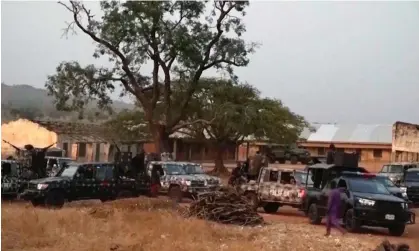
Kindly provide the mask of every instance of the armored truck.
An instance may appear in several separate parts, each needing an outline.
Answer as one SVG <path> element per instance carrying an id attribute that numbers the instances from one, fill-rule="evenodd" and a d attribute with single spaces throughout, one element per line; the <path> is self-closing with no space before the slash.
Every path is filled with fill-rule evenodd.
<path id="1" fill-rule="evenodd" d="M 203 172 L 202 167 L 198 164 L 190 162 L 182 162 L 172 161 L 150 161 L 147 165 L 148 176 L 149 174 L 151 177 L 151 171 L 154 165 L 159 165 L 163 168 L 164 173 L 160 179 L 161 181 L 161 193 L 167 193 L 169 197 L 179 202 L 185 197 L 189 197 L 196 198 L 201 193 L 216 190 L 221 184 L 221 179 L 213 176 L 207 175 Z"/>
<path id="2" fill-rule="evenodd" d="M 138 196 L 140 190 L 139 183 L 134 179 L 118 175 L 117 167 L 112 163 L 99 162 L 97 163 L 70 163 L 68 167 L 64 168 L 54 177 L 43 178 L 29 181 L 28 187 L 18 196 L 23 199 L 32 202 L 33 206 L 45 206 L 51 208 L 60 208 L 64 205 L 66 201 L 70 202 L 79 200 L 98 199 L 105 201 L 118 198 L 121 194 L 129 192 L 134 196 Z"/>
<path id="3" fill-rule="evenodd" d="M 305 187 L 300 172 L 292 169 L 272 167 L 265 167 L 261 169 L 258 179 L 256 181 L 252 180 L 245 184 L 240 185 L 238 191 L 247 197 L 252 206 L 255 210 L 261 207 L 268 213 L 276 213 L 280 206 L 286 205 L 301 209 L 303 203 L 303 199 L 306 193 Z"/>

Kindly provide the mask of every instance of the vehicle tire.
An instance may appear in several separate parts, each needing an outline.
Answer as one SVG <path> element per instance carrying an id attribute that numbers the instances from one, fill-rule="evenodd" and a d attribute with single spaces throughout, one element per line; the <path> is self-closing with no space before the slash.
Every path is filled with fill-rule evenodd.
<path id="1" fill-rule="evenodd" d="M 291 164 L 295 165 L 296 164 L 298 163 L 298 157 L 294 155 L 292 156 L 291 156 L 290 160 Z"/>
<path id="2" fill-rule="evenodd" d="M 37 207 L 45 205 L 45 202 L 44 198 L 40 198 L 36 199 L 32 199 L 31 202 L 34 207 Z"/>
<path id="3" fill-rule="evenodd" d="M 130 198 L 134 197 L 133 193 L 131 191 L 127 190 L 123 190 L 119 191 L 116 197 L 119 199 L 122 198 Z"/>
<path id="4" fill-rule="evenodd" d="M 65 202 L 65 198 L 63 193 L 61 191 L 55 190 L 51 190 L 53 191 L 48 192 L 45 199 L 45 204 L 47 208 L 55 209 L 59 209 L 62 208 Z"/>
<path id="5" fill-rule="evenodd" d="M 181 190 L 180 186 L 173 186 L 169 188 L 168 194 L 169 198 L 173 200 L 174 202 L 179 203 L 182 201 L 183 195 L 182 191 Z"/>
<path id="6" fill-rule="evenodd" d="M 267 203 L 267 204 L 263 206 L 263 208 L 265 212 L 270 214 L 272 213 L 276 213 L 278 210 L 280 206 L 280 204 L 278 203 L 271 202 Z"/>
<path id="7" fill-rule="evenodd" d="M 310 224 L 314 224 L 316 225 L 320 224 L 322 219 L 319 215 L 318 212 L 318 208 L 316 204 L 315 203 L 311 203 L 309 207 L 308 214 L 307 213 L 310 223 Z"/>
<path id="8" fill-rule="evenodd" d="M 278 162 L 281 164 L 285 164 L 286 160 L 284 158 L 280 158 L 279 160 L 278 158 Z"/>
<path id="9" fill-rule="evenodd" d="M 256 193 L 253 192 L 249 192 L 245 194 L 245 196 L 249 202 L 250 205 L 252 209 L 256 211 L 258 209 L 259 205 L 259 200 Z"/>
<path id="10" fill-rule="evenodd" d="M 393 225 L 389 227 L 388 228 L 390 235 L 395 236 L 402 236 L 404 234 L 405 230 L 405 225 Z"/>
<path id="11" fill-rule="evenodd" d="M 360 227 L 360 222 L 354 218 L 355 214 L 354 213 L 354 209 L 348 209 L 345 214 L 344 219 L 345 228 L 349 231 L 347 232 L 349 232 L 353 233 L 358 231 Z"/>

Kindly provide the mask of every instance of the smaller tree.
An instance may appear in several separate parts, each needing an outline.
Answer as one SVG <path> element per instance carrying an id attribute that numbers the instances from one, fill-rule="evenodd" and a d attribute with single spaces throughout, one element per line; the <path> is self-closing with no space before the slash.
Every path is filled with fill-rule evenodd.
<path id="1" fill-rule="evenodd" d="M 223 155 L 227 147 L 233 145 L 237 147 L 246 137 L 252 136 L 256 139 L 271 140 L 277 142 L 291 142 L 297 140 L 300 133 L 306 125 L 304 118 L 290 111 L 288 107 L 284 106 L 280 100 L 265 98 L 260 98 L 260 93 L 256 88 L 248 84 L 237 84 L 226 80 L 206 79 L 205 81 L 201 81 L 198 92 L 194 94 L 193 99 L 194 106 L 190 108 L 190 120 L 202 119 L 207 120 L 214 118 L 210 123 L 198 125 L 196 124 L 192 125 L 188 128 L 195 136 L 208 139 L 217 149 L 214 173 L 222 173 L 227 171 L 224 165 L 223 159 Z"/>
<path id="2" fill-rule="evenodd" d="M 103 125 L 104 130 L 108 137 L 116 141 L 129 141 L 143 139 L 149 139 L 152 137 L 144 116 L 143 112 L 139 110 L 123 110 L 110 120 L 106 121 Z"/>

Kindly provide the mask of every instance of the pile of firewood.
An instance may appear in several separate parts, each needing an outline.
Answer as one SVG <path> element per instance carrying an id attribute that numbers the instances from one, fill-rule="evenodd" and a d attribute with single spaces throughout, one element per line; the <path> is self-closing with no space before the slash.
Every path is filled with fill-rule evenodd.
<path id="1" fill-rule="evenodd" d="M 397 244 L 399 245 L 392 244 L 387 240 L 385 240 L 377 246 L 374 250 L 375 251 L 409 251 L 411 250 L 409 246 L 410 245 L 404 244 Z"/>
<path id="2" fill-rule="evenodd" d="M 249 203 L 247 199 L 239 194 L 233 189 L 226 189 L 228 190 L 223 190 L 202 194 L 192 203 L 186 212 L 186 216 L 199 218 L 225 224 L 232 224 L 244 226 L 252 226 L 259 225 L 264 223 L 263 218 L 247 203 Z"/>

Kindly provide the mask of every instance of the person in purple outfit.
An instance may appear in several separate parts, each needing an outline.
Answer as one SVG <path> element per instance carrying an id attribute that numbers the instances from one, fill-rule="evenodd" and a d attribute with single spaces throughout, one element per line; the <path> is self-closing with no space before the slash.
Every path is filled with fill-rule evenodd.
<path id="1" fill-rule="evenodd" d="M 334 227 L 338 229 L 342 234 L 342 235 L 346 233 L 346 232 L 339 224 L 337 220 L 340 209 L 341 199 L 341 195 L 340 195 L 343 189 L 341 188 L 337 188 L 336 180 L 332 180 L 334 181 L 331 181 L 331 188 L 330 193 L 328 198 L 327 213 L 326 232 L 325 236 L 329 236 L 331 231 L 331 228 Z"/>

